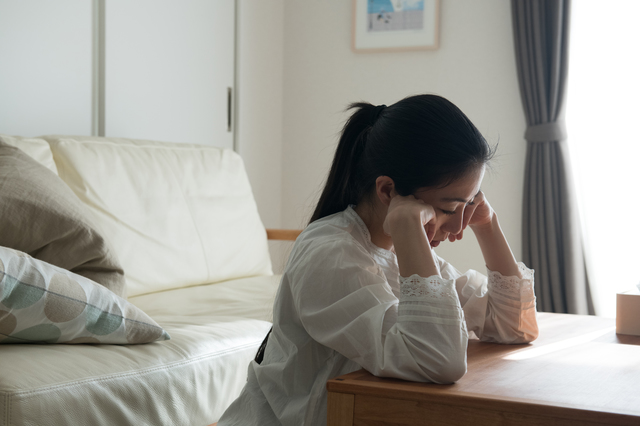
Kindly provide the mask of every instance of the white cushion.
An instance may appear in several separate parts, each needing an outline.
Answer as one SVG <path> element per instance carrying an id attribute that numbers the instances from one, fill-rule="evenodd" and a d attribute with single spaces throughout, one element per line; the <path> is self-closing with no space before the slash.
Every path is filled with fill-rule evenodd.
<path id="1" fill-rule="evenodd" d="M 163 290 L 258 275 L 272 274 L 265 229 L 261 222 L 241 158 L 234 151 L 205 146 L 110 138 L 44 136 L 50 143 L 60 176 L 94 213 L 99 227 L 120 258 L 127 280 L 128 295 L 133 296 Z"/>
<path id="2" fill-rule="evenodd" d="M 57 174 L 57 170 L 49 144 L 44 139 L 36 138 L 27 138 L 16 136 L 12 136 L 0 134 L 0 140 L 1 140 L 10 145 L 17 147 L 31 157 L 52 171 Z"/>
<path id="3" fill-rule="evenodd" d="M 132 346 L 100 345 L 0 345 L 0 426 L 19 425 L 206 425 L 216 422 L 227 407 L 239 394 L 246 381 L 248 365 L 271 326 L 267 320 L 270 316 L 279 278 L 263 276 L 164 292 L 162 300 L 149 295 L 130 298 L 136 306 L 149 308 L 157 301 L 168 302 L 169 309 L 164 313 L 157 305 L 150 315 L 171 335 L 171 340 Z"/>

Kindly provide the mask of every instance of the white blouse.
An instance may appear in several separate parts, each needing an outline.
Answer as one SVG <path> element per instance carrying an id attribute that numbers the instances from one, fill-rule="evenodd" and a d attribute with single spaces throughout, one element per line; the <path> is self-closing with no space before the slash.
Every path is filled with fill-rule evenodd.
<path id="1" fill-rule="evenodd" d="M 470 333 L 483 341 L 505 343 L 524 343 L 534 340 L 538 333 L 533 285 L 533 271 L 519 264 L 523 278 L 505 277 L 489 270 L 489 278 L 473 270 L 463 274 L 437 256 L 440 275 L 424 278 L 414 275 L 408 278 L 400 278 L 395 254 L 374 245 L 365 224 L 350 206 L 344 211 L 311 223 L 295 242 L 274 303 L 274 324 L 261 365 L 251 361 L 248 370 L 248 381 L 237 400 L 230 406 L 219 422 L 219 426 L 238 425 L 326 425 L 327 380 L 363 368 L 375 375 L 422 382 L 453 383 L 466 373 L 466 351 Z"/>

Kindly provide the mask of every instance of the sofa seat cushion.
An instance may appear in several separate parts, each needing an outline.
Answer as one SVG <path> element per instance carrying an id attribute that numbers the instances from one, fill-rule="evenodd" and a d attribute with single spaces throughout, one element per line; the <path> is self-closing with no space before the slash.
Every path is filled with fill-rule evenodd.
<path id="1" fill-rule="evenodd" d="M 257 209 L 241 157 L 233 151 L 209 146 L 113 138 L 66 136 L 43 136 L 50 144 L 60 177 L 92 211 L 101 230 L 119 255 L 126 276 L 128 296 L 133 296 L 165 290 L 272 273 L 266 234 Z"/>
<path id="2" fill-rule="evenodd" d="M 134 424 L 172 425 L 176 424 L 207 425 L 217 421 L 228 405 L 237 397 L 245 383 L 248 365 L 271 326 L 269 321 L 279 277 L 265 276 L 249 278 L 131 298 L 130 301 L 149 311 L 149 315 L 171 335 L 171 340 L 135 346 L 101 345 L 4 345 L 0 347 L 0 426 L 55 424 L 101 425 Z M 163 298 L 165 309 L 153 305 Z"/>

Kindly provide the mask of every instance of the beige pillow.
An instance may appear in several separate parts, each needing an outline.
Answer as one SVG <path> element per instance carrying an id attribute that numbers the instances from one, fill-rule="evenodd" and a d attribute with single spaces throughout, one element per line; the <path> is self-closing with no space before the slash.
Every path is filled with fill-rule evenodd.
<path id="1" fill-rule="evenodd" d="M 169 339 L 169 335 L 160 326 L 141 310 L 127 301 L 88 279 L 31 257 L 16 250 L 0 247 L 0 343 L 83 343 L 106 344 L 137 344 Z"/>
<path id="2" fill-rule="evenodd" d="M 36 258 L 86 277 L 106 287 L 121 297 L 125 297 L 125 283 L 123 271 L 115 255 L 93 224 L 88 210 L 62 180 L 51 171 L 15 147 L 0 141 L 0 246 L 8 247 L 27 253 Z"/>

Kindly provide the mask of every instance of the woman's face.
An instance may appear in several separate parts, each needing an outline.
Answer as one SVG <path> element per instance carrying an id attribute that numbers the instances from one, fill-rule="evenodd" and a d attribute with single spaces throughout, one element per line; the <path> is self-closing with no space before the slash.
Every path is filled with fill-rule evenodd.
<path id="1" fill-rule="evenodd" d="M 430 242 L 432 247 L 436 247 L 451 234 L 456 235 L 462 231 L 464 210 L 467 205 L 472 204 L 475 196 L 479 193 L 482 180 L 484 176 L 485 166 L 482 165 L 461 178 L 442 188 L 436 188 L 428 187 L 417 190 L 414 196 L 433 207 L 436 213 L 436 231 L 433 238 Z"/>

